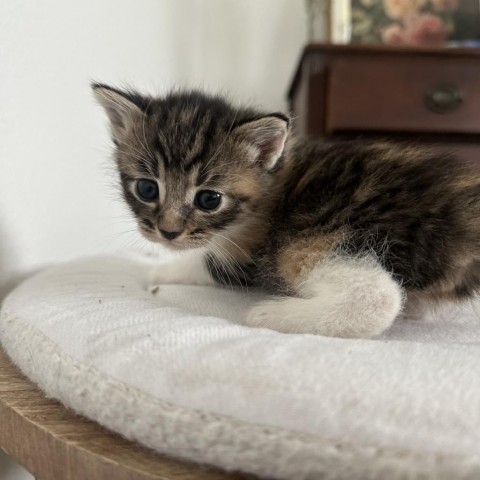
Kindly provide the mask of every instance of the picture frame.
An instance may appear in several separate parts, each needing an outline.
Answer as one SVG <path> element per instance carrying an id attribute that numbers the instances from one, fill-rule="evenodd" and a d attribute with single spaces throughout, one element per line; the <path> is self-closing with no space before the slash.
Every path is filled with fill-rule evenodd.
<path id="1" fill-rule="evenodd" d="M 350 38 L 352 43 L 363 44 L 383 44 L 397 46 L 439 47 L 453 45 L 477 46 L 480 38 L 480 0 L 351 0 L 351 34 Z"/>
<path id="2" fill-rule="evenodd" d="M 351 38 L 351 0 L 305 0 L 308 23 L 307 27 L 308 33 L 307 35 L 309 43 L 348 43 Z"/>

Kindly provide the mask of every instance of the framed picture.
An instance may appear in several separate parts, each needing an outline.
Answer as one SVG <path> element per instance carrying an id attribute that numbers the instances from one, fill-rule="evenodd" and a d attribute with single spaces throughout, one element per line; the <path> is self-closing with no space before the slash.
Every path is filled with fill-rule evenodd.
<path id="1" fill-rule="evenodd" d="M 334 43 L 346 43 L 350 42 L 352 33 L 351 10 L 352 5 L 350 0 L 330 0 L 329 20 L 330 28 L 330 41 Z"/>
<path id="2" fill-rule="evenodd" d="M 351 0 L 351 42 L 355 43 L 370 44 L 407 45 L 433 47 L 443 46 L 450 42 L 466 43 L 480 39 L 480 0 Z"/>
<path id="3" fill-rule="evenodd" d="M 350 41 L 351 37 L 351 0 L 305 0 L 308 23 L 308 39 L 310 43 L 321 42 L 346 43 Z"/>

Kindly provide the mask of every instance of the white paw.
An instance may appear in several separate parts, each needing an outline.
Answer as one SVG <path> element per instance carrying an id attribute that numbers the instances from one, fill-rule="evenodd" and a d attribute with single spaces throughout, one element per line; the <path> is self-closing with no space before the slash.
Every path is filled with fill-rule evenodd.
<path id="1" fill-rule="evenodd" d="M 158 265 L 151 272 L 148 284 L 150 293 L 155 294 L 158 290 L 158 286 L 166 284 L 195 285 L 215 285 L 213 280 L 204 266 L 201 259 L 195 258 L 190 263 L 188 258 L 184 260 L 183 257 L 180 261 Z"/>
<path id="2" fill-rule="evenodd" d="M 306 299 L 290 297 L 261 303 L 253 307 L 247 315 L 246 324 L 253 327 L 266 328 L 284 333 L 305 334 L 312 334 L 332 337 L 353 338 L 371 338 L 381 333 L 389 327 L 399 313 L 401 306 L 401 294 L 399 290 L 388 291 L 388 289 L 368 288 L 364 286 L 358 295 L 345 295 L 345 293 L 324 297 L 320 296 Z"/>
<path id="3" fill-rule="evenodd" d="M 289 299 L 287 300 L 276 300 L 263 302 L 253 307 L 249 312 L 247 316 L 246 323 L 248 326 L 260 328 L 266 328 L 284 333 L 299 333 L 295 320 L 287 317 L 291 316 L 285 310 L 285 303 L 295 299 Z"/>
<path id="4" fill-rule="evenodd" d="M 246 324 L 253 327 L 262 328 L 266 328 L 283 333 L 294 334 L 312 334 L 326 336 L 344 336 L 342 330 L 344 328 L 337 324 L 333 326 L 331 320 L 322 315 L 318 298 L 312 299 L 307 299 L 291 297 L 263 302 L 253 307 L 247 315 Z"/>
<path id="5" fill-rule="evenodd" d="M 181 283 L 187 283 L 184 275 L 182 278 L 182 271 L 173 264 L 163 264 L 154 268 L 150 276 L 150 284 L 156 286 L 164 284 Z"/>

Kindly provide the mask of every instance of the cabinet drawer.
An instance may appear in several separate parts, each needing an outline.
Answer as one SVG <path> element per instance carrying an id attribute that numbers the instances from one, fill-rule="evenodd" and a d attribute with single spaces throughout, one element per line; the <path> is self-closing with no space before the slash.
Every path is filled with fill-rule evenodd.
<path id="1" fill-rule="evenodd" d="M 358 57 L 354 55 L 345 55 L 332 60 L 328 73 L 327 91 L 326 128 L 328 133 L 343 131 L 412 132 L 480 134 L 480 61 L 462 58 L 407 58 L 380 56 Z"/>

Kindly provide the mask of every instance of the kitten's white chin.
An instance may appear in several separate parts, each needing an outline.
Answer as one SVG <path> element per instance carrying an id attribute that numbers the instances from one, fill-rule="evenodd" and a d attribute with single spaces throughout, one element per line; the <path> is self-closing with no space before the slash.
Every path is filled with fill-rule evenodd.
<path id="1" fill-rule="evenodd" d="M 189 242 L 188 240 L 182 239 L 167 240 L 160 236 L 154 236 L 145 231 L 140 230 L 140 232 L 144 238 L 150 242 L 161 245 L 166 248 L 170 250 L 179 251 L 196 249 L 201 248 L 206 246 L 207 242 L 195 243 Z"/>
<path id="2" fill-rule="evenodd" d="M 183 243 L 176 243 L 173 241 L 169 242 L 160 242 L 162 245 L 171 250 L 179 251 L 180 250 L 189 250 L 193 248 L 199 248 L 194 246 L 193 246 Z"/>
<path id="3" fill-rule="evenodd" d="M 188 242 L 180 241 L 172 240 L 174 241 L 166 241 L 162 239 L 154 240 L 149 240 L 153 242 L 160 244 L 170 250 L 177 251 L 191 250 L 201 248 L 205 246 L 204 244 L 192 244 Z"/>

